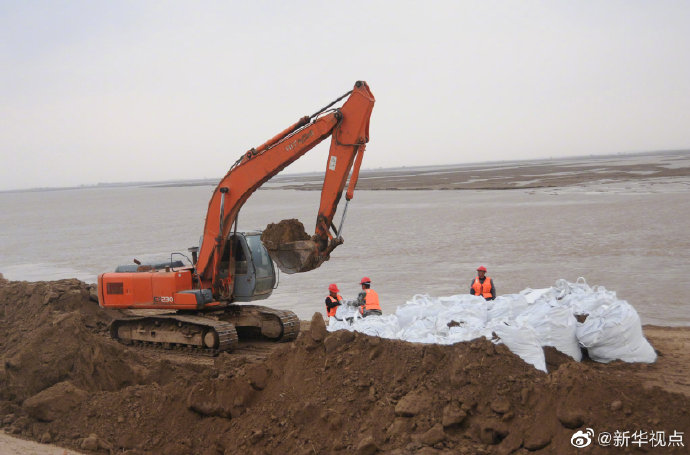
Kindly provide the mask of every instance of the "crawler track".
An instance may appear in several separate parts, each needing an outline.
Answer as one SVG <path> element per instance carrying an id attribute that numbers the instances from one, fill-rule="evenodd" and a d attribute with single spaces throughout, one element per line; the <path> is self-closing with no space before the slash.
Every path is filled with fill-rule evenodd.
<path id="1" fill-rule="evenodd" d="M 274 342 L 289 342 L 296 339 L 300 330 L 300 320 L 293 311 L 275 309 L 256 305 L 240 305 L 232 304 L 222 309 L 205 312 L 184 313 L 180 312 L 171 313 L 134 315 L 112 321 L 110 328 L 111 337 L 124 344 L 167 350 L 175 350 L 196 354 L 213 356 L 234 349 L 240 338 L 250 340 L 266 340 Z"/>
<path id="2" fill-rule="evenodd" d="M 232 323 L 237 329 L 241 338 L 264 338 L 276 342 L 286 342 L 293 341 L 299 333 L 300 327 L 300 321 L 296 314 L 290 311 L 284 310 L 279 310 L 267 307 L 255 305 L 231 305 L 222 311 L 213 315 L 222 320 Z"/>
<path id="3" fill-rule="evenodd" d="M 138 316 L 112 321 L 110 328 L 110 333 L 113 338 L 125 344 L 132 344 L 136 345 L 189 351 L 205 355 L 216 355 L 221 352 L 231 350 L 238 342 L 238 334 L 232 323 L 200 316 L 173 314 L 163 314 L 152 316 Z"/>

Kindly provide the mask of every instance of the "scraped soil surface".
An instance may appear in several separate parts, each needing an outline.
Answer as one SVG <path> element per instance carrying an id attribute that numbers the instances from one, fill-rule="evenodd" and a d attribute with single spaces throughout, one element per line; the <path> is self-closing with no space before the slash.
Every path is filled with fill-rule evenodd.
<path id="1" fill-rule="evenodd" d="M 117 314 L 101 310 L 94 300 L 94 287 L 73 279 L 51 282 L 13 282 L 0 279 L 0 350 L 3 360 L 0 370 L 0 420 L 6 433 L 91 453 L 165 454 L 372 453 L 380 452 L 394 454 L 579 453 L 569 442 L 575 431 L 591 428 L 597 432 L 646 431 L 684 432 L 686 447 L 690 426 L 690 391 L 687 350 L 690 330 L 648 327 L 645 332 L 661 356 L 654 365 L 577 363 L 556 352 L 547 352 L 551 374 L 539 372 L 503 347 L 483 339 L 449 346 L 415 344 L 344 332 L 327 333 L 322 317 L 317 313 L 294 343 L 274 344 L 259 341 L 243 342 L 236 351 L 213 358 L 123 346 L 108 338 L 107 325 Z M 685 453 L 687 447 L 663 448 L 662 453 Z M 605 450 L 593 444 L 587 454 Z"/>

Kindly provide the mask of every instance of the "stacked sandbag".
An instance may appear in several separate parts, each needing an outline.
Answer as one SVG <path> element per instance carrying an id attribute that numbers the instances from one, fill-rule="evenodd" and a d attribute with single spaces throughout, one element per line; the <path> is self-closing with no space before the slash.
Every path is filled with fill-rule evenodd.
<path id="1" fill-rule="evenodd" d="M 643 335 L 640 318 L 634 308 L 625 301 L 617 301 L 610 305 L 602 305 L 587 316 L 584 322 L 578 325 L 577 332 L 577 337 L 581 345 L 586 348 L 590 357 L 594 360 L 605 363 L 615 360 L 621 360 L 628 362 L 653 363 L 657 357 L 653 348 Z"/>
<path id="2" fill-rule="evenodd" d="M 480 297 L 465 294 L 443 297 L 432 297 L 428 295 L 416 295 L 405 304 L 398 307 L 394 314 L 362 318 L 353 307 L 340 306 L 329 322 L 328 331 L 343 330 L 358 331 L 369 335 L 418 343 L 452 344 L 484 337 L 506 345 L 509 349 L 540 370 L 546 371 L 543 348 L 550 346 L 578 361 L 582 358 L 582 347 L 586 348 L 592 359 L 601 362 L 609 362 L 617 359 L 629 362 L 655 362 L 656 354 L 643 335 L 640 319 L 633 307 L 602 286 L 591 287 L 581 278 L 574 283 L 559 279 L 553 287 L 542 289 L 525 289 L 521 293 L 501 296 L 489 303 Z"/>
<path id="3" fill-rule="evenodd" d="M 559 351 L 568 355 L 577 361 L 581 360 L 582 354 L 576 334 L 577 322 L 571 307 L 558 305 L 547 302 L 536 303 L 519 315 L 516 319 L 519 323 L 532 327 L 534 330 L 541 346 L 551 346 L 555 348 Z"/>
<path id="4" fill-rule="evenodd" d="M 540 344 L 539 338 L 535 330 L 529 326 L 516 323 L 511 324 L 506 322 L 501 322 L 494 325 L 492 328 L 493 333 L 497 336 L 500 342 L 504 344 L 515 354 L 522 358 L 525 362 L 531 364 L 540 371 L 547 372 L 544 352 Z"/>

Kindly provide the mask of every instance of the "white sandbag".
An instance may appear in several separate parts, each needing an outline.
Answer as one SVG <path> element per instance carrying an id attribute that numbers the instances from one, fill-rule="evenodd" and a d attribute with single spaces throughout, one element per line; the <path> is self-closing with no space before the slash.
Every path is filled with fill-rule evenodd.
<path id="1" fill-rule="evenodd" d="M 517 324 L 528 325 L 534 329 L 541 346 L 551 346 L 555 348 L 559 351 L 568 355 L 577 361 L 581 361 L 582 355 L 581 349 L 576 335 L 577 321 L 574 316 L 572 308 L 564 306 L 554 306 L 542 300 L 532 306 L 520 315 L 516 320 Z"/>
<path id="2" fill-rule="evenodd" d="M 435 315 L 437 322 L 437 330 L 449 327 L 448 324 L 458 325 L 465 327 L 484 327 L 487 322 L 487 303 L 482 299 L 474 300 L 449 304 L 442 311 Z"/>
<path id="3" fill-rule="evenodd" d="M 487 302 L 487 320 L 504 321 L 513 320 L 523 312 L 530 306 L 530 303 L 524 295 L 520 294 L 509 294 L 511 295 L 498 296 L 495 300 Z"/>
<path id="4" fill-rule="evenodd" d="M 353 331 L 354 329 L 348 319 L 362 318 L 356 308 L 345 305 L 341 305 L 336 308 L 336 315 L 329 317 L 327 329 L 329 331 L 344 330 Z"/>
<path id="5" fill-rule="evenodd" d="M 544 372 L 547 372 L 544 353 L 536 333 L 531 327 L 520 325 L 511 325 L 501 322 L 492 327 L 493 332 L 500 338 L 500 342 L 504 344 L 514 353 L 520 357 L 527 363 Z"/>
<path id="6" fill-rule="evenodd" d="M 435 334 L 437 339 L 437 343 L 448 345 L 472 340 L 477 338 L 484 337 L 491 338 L 491 331 L 486 328 L 486 321 L 480 323 L 480 319 L 476 317 L 476 313 L 470 312 L 464 315 L 456 310 L 452 310 L 442 314 L 436 319 Z"/>
<path id="7" fill-rule="evenodd" d="M 460 342 L 465 342 L 484 337 L 488 339 L 492 339 L 492 331 L 486 327 L 458 327 L 450 327 L 446 339 L 441 340 L 441 344 L 446 344 L 448 345 Z"/>
<path id="8" fill-rule="evenodd" d="M 329 318 L 328 331 L 344 330 L 361 332 L 371 336 L 377 336 L 382 338 L 397 339 L 400 328 L 397 323 L 397 319 L 393 315 L 383 316 L 372 315 L 365 318 L 361 316 L 357 308 L 345 305 L 341 305 L 336 310 L 336 315 Z"/>
<path id="9" fill-rule="evenodd" d="M 365 318 L 358 318 L 353 323 L 354 330 L 372 336 L 376 336 L 389 339 L 399 339 L 399 333 L 400 329 L 397 323 L 397 319 L 392 315 L 382 316 L 372 315 Z"/>
<path id="10" fill-rule="evenodd" d="M 584 315 L 589 314 L 603 305 L 608 305 L 612 304 L 618 300 L 616 296 L 615 292 L 609 291 L 603 286 L 598 286 L 590 287 L 584 278 L 580 277 L 574 284 L 562 279 L 557 280 L 553 288 L 556 298 L 562 305 L 572 307 L 575 315 Z"/>
<path id="11" fill-rule="evenodd" d="M 610 305 L 603 305 L 592 312 L 582 324 L 578 324 L 576 333 L 580 344 L 588 349 L 589 356 L 594 360 L 605 363 L 618 359 L 628 362 L 634 362 L 653 363 L 657 357 L 655 351 L 643 335 L 641 323 L 639 316 L 632 306 L 625 301 L 619 300 Z"/>
<path id="12" fill-rule="evenodd" d="M 455 312 L 462 315 L 463 320 L 474 325 L 480 324 L 484 325 L 487 319 L 486 312 L 486 301 L 480 297 L 469 295 L 458 295 L 446 297 L 432 297 L 428 295 L 417 294 L 404 305 L 397 307 L 396 314 L 401 327 L 409 325 L 416 319 L 421 317 L 428 318 L 439 318 L 442 314 L 446 314 L 450 312 Z M 470 317 L 474 321 L 469 321 Z"/>
<path id="13" fill-rule="evenodd" d="M 430 308 L 433 304 L 431 296 L 418 294 L 413 296 L 413 298 L 404 305 L 398 306 L 395 313 L 398 319 L 400 327 L 404 327 L 407 326 L 414 322 L 415 319 L 427 313 Z"/>
<path id="14" fill-rule="evenodd" d="M 408 325 L 402 328 L 399 334 L 399 338 L 405 341 L 421 343 L 439 343 L 439 338 L 433 329 L 435 325 L 435 320 L 431 318 L 418 318 Z"/>
<path id="15" fill-rule="evenodd" d="M 359 312 L 358 312 L 356 307 L 349 306 L 344 304 L 337 307 L 335 317 L 330 317 L 329 321 L 329 325 L 336 322 L 347 322 L 346 319 L 355 317 L 359 316 Z"/>
<path id="16" fill-rule="evenodd" d="M 525 299 L 528 304 L 533 304 L 537 301 L 541 299 L 548 298 L 552 298 L 556 296 L 553 293 L 553 288 L 536 289 L 527 288 L 519 292 Z"/>

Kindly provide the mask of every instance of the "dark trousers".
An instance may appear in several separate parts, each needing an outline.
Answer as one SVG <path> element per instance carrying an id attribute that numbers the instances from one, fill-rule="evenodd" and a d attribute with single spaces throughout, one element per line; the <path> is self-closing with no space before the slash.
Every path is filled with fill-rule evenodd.
<path id="1" fill-rule="evenodd" d="M 380 310 L 372 309 L 374 310 L 363 310 L 362 316 L 365 317 L 372 315 L 382 315 L 382 311 Z"/>

